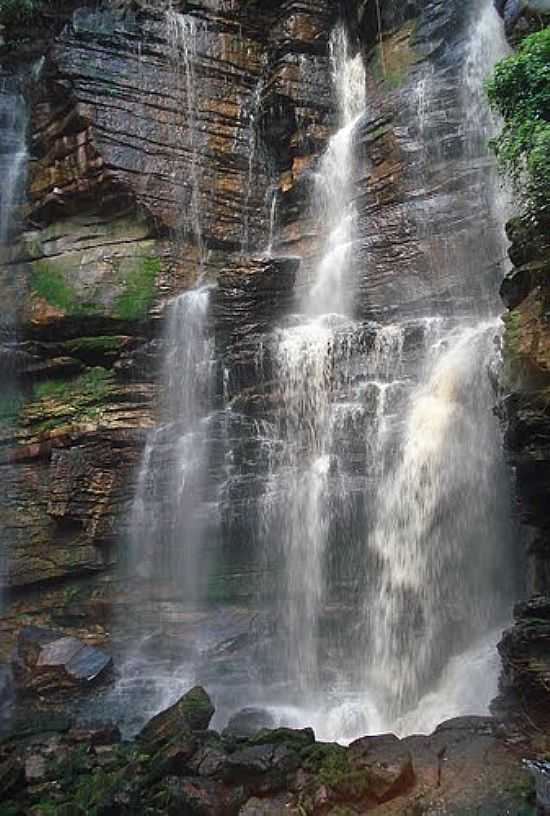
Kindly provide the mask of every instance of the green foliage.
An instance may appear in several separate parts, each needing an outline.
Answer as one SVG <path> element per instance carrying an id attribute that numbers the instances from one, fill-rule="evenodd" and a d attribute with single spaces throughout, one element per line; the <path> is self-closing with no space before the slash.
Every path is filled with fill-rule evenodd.
<path id="1" fill-rule="evenodd" d="M 509 175 L 517 192 L 524 198 L 526 207 L 532 214 L 537 215 L 550 212 L 550 26 L 525 38 L 514 55 L 498 63 L 486 86 L 487 92 L 491 106 L 504 120 L 502 132 L 492 143 L 502 171 Z"/>
<path id="2" fill-rule="evenodd" d="M 146 318 L 148 310 L 154 297 L 155 283 L 161 267 L 160 258 L 142 258 L 125 280 L 125 290 L 116 300 L 115 307 L 117 316 L 124 320 L 137 320 Z"/>

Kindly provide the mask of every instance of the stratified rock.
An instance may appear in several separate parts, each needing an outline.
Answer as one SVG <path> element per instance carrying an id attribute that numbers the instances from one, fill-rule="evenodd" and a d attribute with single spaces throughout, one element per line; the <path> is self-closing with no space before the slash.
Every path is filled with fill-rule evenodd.
<path id="1" fill-rule="evenodd" d="M 258 733 L 261 729 L 271 729 L 276 725 L 273 717 L 267 710 L 253 707 L 249 707 L 236 712 L 230 719 L 222 735 L 229 737 L 242 738 L 251 737 Z"/>
<path id="2" fill-rule="evenodd" d="M 153 717 L 144 727 L 138 738 L 150 746 L 160 747 L 180 737 L 187 735 L 191 732 L 207 730 L 215 711 L 211 699 L 203 688 L 196 686 L 184 695 L 172 706 Z"/>
<path id="3" fill-rule="evenodd" d="M 79 639 L 41 628 L 30 626 L 22 629 L 19 634 L 13 660 L 13 671 L 15 686 L 21 692 L 44 695 L 56 692 L 80 690 L 90 687 L 102 680 L 106 679 L 113 665 L 111 657 L 99 649 L 87 645 Z"/>

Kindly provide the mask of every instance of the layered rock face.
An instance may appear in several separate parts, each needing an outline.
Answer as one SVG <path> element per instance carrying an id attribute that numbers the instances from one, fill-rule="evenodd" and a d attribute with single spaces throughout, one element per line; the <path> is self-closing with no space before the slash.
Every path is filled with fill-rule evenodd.
<path id="1" fill-rule="evenodd" d="M 145 433 L 153 422 L 156 377 L 162 349 L 155 339 L 167 298 L 192 285 L 201 276 L 228 281 L 238 275 L 241 289 L 262 289 L 265 302 L 273 292 L 292 283 L 284 269 L 248 258 L 248 252 L 267 247 L 270 185 L 277 182 L 289 190 L 297 185 L 312 156 L 323 148 L 333 112 L 329 71 L 328 34 L 338 9 L 321 2 L 285 2 L 279 7 L 236 2 L 183 4 L 180 11 L 76 8 L 59 37 L 24 79 L 29 108 L 28 140 L 30 151 L 26 228 L 20 240 L 3 246 L 2 287 L 6 312 L 18 314 L 17 342 L 8 338 L 1 355 L 2 371 L 17 371 L 18 389 L 2 411 L 2 528 L 9 555 L 2 581 L 13 588 L 103 570 L 117 560 L 116 546 L 122 543 Z M 238 331 L 258 318 L 244 311 Z M 249 297 L 244 309 L 256 308 Z"/>

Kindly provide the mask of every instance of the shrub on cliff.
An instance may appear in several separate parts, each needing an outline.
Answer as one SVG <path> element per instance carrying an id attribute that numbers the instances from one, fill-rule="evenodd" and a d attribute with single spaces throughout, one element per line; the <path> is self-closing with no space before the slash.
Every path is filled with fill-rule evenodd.
<path id="1" fill-rule="evenodd" d="M 15 21 L 27 19 L 34 13 L 40 4 L 38 0 L 0 0 L 0 22 L 4 24 L 9 24 Z"/>
<path id="2" fill-rule="evenodd" d="M 501 169 L 511 177 L 516 191 L 522 198 L 529 212 L 537 216 L 550 214 L 550 26 L 524 39 L 515 54 L 499 62 L 487 83 L 487 92 L 492 108 L 503 117 L 503 126 L 501 134 L 491 142 Z"/>

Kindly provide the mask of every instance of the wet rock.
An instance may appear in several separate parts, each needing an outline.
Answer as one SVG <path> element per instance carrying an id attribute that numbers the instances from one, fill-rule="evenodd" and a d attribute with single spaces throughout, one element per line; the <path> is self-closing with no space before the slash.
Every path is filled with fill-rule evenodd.
<path id="1" fill-rule="evenodd" d="M 286 794 L 272 798 L 261 798 L 253 797 L 247 801 L 239 811 L 239 816 L 293 816 L 300 813 L 293 805 L 292 797 Z"/>
<path id="2" fill-rule="evenodd" d="M 189 765 L 190 770 L 199 776 L 204 777 L 222 778 L 225 770 L 227 759 L 227 754 L 219 747 L 207 745 L 196 753 Z"/>
<path id="3" fill-rule="evenodd" d="M 368 793 L 381 803 L 391 800 L 408 792 L 415 785 L 415 777 L 411 753 L 395 735 L 383 735 L 374 737 L 366 737 L 353 742 L 349 748 L 349 763 L 355 769 L 366 770 L 368 778 Z"/>
<path id="4" fill-rule="evenodd" d="M 109 746 L 117 744 L 121 741 L 121 733 L 117 725 L 112 723 L 91 723 L 86 725 L 73 727 L 68 734 L 68 738 L 77 743 L 87 743 L 93 746 Z"/>
<path id="5" fill-rule="evenodd" d="M 26 758 L 24 766 L 25 778 L 27 784 L 33 784 L 42 781 L 46 774 L 46 765 L 44 757 L 38 754 L 32 755 Z"/>
<path id="6" fill-rule="evenodd" d="M 9 794 L 13 794 L 24 782 L 25 776 L 24 767 L 19 757 L 13 756 L 0 764 L 0 801 Z"/>
<path id="7" fill-rule="evenodd" d="M 42 712 L 26 711 L 22 712 L 17 708 L 15 714 L 11 717 L 2 740 L 9 743 L 36 737 L 43 737 L 47 740 L 51 735 L 66 734 L 73 724 L 72 718 L 63 712 L 55 711 Z"/>
<path id="8" fill-rule="evenodd" d="M 273 717 L 267 710 L 253 707 L 249 707 L 243 709 L 232 715 L 223 733 L 224 736 L 235 738 L 245 738 L 253 736 L 263 729 L 271 729 L 276 725 Z"/>
<path id="9" fill-rule="evenodd" d="M 190 816 L 231 816 L 238 813 L 239 805 L 238 797 L 231 793 L 221 784 L 210 780 L 198 779 L 192 777 L 184 778 L 168 777 L 163 783 L 163 789 L 166 793 L 168 804 L 166 812 L 175 816 L 186 814 Z"/>
<path id="10" fill-rule="evenodd" d="M 13 691 L 12 674 L 9 666 L 0 664 L 0 712 L 11 700 Z"/>
<path id="11" fill-rule="evenodd" d="M 142 730 L 138 738 L 147 744 L 160 747 L 179 737 L 187 735 L 194 731 L 206 731 L 215 711 L 209 696 L 202 687 L 195 687 L 185 694 L 174 705 L 158 714 L 149 721 Z"/>
<path id="12" fill-rule="evenodd" d="M 287 744 L 268 744 L 253 745 L 236 751 L 228 757 L 225 770 L 226 781 L 236 784 L 243 784 L 252 792 L 258 794 L 266 794 L 284 789 L 288 782 L 288 776 L 299 768 L 300 760 L 298 752 Z"/>
<path id="13" fill-rule="evenodd" d="M 13 671 L 15 686 L 21 692 L 45 695 L 57 692 L 65 692 L 86 689 L 107 678 L 113 666 L 112 658 L 104 652 L 88 645 L 74 637 L 66 637 L 61 633 L 30 626 L 22 629 L 19 634 L 13 660 Z"/>

